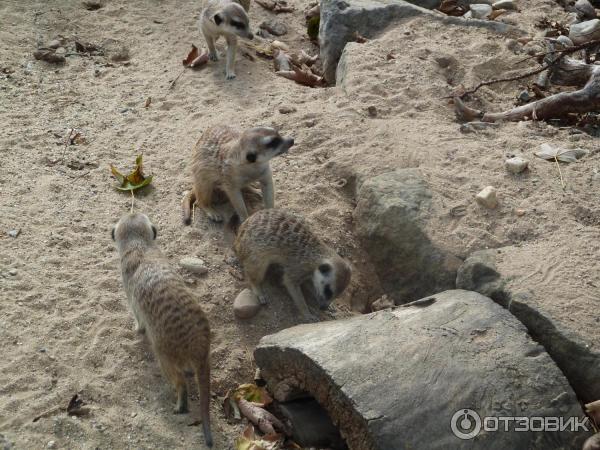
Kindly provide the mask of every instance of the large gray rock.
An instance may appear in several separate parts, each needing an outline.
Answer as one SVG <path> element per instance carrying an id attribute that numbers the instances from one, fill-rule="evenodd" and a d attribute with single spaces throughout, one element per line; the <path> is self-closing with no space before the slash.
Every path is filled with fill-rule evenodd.
<path id="1" fill-rule="evenodd" d="M 583 432 L 481 432 L 472 440 L 459 440 L 451 431 L 452 418 L 467 408 L 474 410 L 482 417 L 503 416 L 582 417 L 582 411 L 575 395 L 564 376 L 541 346 L 532 341 L 523 325 L 507 311 L 489 299 L 473 292 L 454 290 L 435 295 L 435 300 L 425 299 L 406 306 L 349 319 L 297 326 L 263 338 L 255 351 L 255 359 L 271 389 L 282 383 L 292 384 L 314 398 L 327 410 L 352 450 L 456 449 L 519 449 L 538 450 L 579 448 L 589 433 Z"/>
<path id="2" fill-rule="evenodd" d="M 514 314 L 527 328 L 532 337 L 543 346 L 566 376 L 578 396 L 586 403 L 600 399 L 600 352 L 597 346 L 599 333 L 594 333 L 594 321 L 598 322 L 598 308 L 600 302 L 579 286 L 563 286 L 569 282 L 569 275 L 556 281 L 564 287 L 552 286 L 551 272 L 545 271 L 545 263 L 554 271 L 556 267 L 553 256 L 545 250 L 540 250 L 539 256 L 532 250 L 514 247 L 508 247 L 498 250 L 488 250 L 476 252 L 469 257 L 458 271 L 456 284 L 458 288 L 476 291 L 491 298 Z M 574 292 L 577 298 L 576 307 L 578 315 L 584 312 L 583 316 L 592 326 L 586 326 L 579 317 L 575 316 L 570 308 L 564 309 L 569 302 L 564 293 L 564 289 Z M 543 282 L 536 285 L 534 277 L 521 269 L 520 261 L 531 268 L 531 261 L 536 261 Z M 578 254 L 573 245 L 564 247 L 566 253 Z M 520 280 L 521 276 L 529 278 L 526 284 Z M 590 313 L 585 312 L 586 307 Z"/>
<path id="3" fill-rule="evenodd" d="M 455 287 L 456 271 L 463 261 L 430 240 L 426 228 L 430 215 L 432 195 L 418 169 L 402 169 L 383 174 L 366 180 L 359 189 L 357 197 L 357 206 L 354 212 L 356 230 L 374 266 L 383 290 L 398 304 L 405 303 L 441 291 Z"/>
<path id="4" fill-rule="evenodd" d="M 331 84 L 336 83 L 336 69 L 343 51 L 347 43 L 354 40 L 357 33 L 370 39 L 378 36 L 389 26 L 417 16 L 425 16 L 433 20 L 448 24 L 484 27 L 502 33 L 511 29 L 507 25 L 497 22 L 481 20 L 465 20 L 461 18 L 447 16 L 439 12 L 429 10 L 438 7 L 441 0 L 413 0 L 409 1 L 397 0 L 321 0 L 321 8 L 319 33 L 320 55 L 323 64 L 324 76 L 327 82 Z"/>

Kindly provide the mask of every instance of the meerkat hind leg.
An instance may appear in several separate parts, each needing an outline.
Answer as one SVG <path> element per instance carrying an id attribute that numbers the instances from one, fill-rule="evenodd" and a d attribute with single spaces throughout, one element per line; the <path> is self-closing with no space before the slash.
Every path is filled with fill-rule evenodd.
<path id="1" fill-rule="evenodd" d="M 223 216 L 219 212 L 215 210 L 212 204 L 213 194 L 213 187 L 210 185 L 204 185 L 196 189 L 196 205 L 203 210 L 209 219 L 210 220 L 216 222 L 223 222 Z"/>
<path id="2" fill-rule="evenodd" d="M 176 414 L 183 414 L 188 412 L 188 404 L 187 383 L 183 371 L 179 369 L 176 365 L 157 352 L 157 356 L 162 370 L 166 377 L 173 385 L 176 391 L 177 396 L 177 400 L 174 412 Z"/>

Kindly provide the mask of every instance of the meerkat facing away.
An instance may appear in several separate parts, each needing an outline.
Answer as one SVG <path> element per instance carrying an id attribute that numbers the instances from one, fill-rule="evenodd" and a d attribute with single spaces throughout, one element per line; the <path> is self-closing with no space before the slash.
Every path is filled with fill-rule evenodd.
<path id="1" fill-rule="evenodd" d="M 120 254 L 122 276 L 130 308 L 135 318 L 137 331 L 147 335 L 164 375 L 175 387 L 177 394 L 175 413 L 188 413 L 187 396 L 187 387 L 184 371 L 190 369 L 194 370 L 200 396 L 200 405 L 204 436 L 207 446 L 212 446 L 209 411 L 210 391 L 210 328 L 207 318 L 199 304 L 180 277 L 163 259 L 161 252 L 155 244 L 157 230 L 146 215 L 139 213 L 131 213 L 122 217 L 113 229 L 112 235 Z"/>
<path id="2" fill-rule="evenodd" d="M 239 259 L 251 288 L 263 305 L 268 301 L 262 286 L 267 270 L 273 265 L 279 265 L 283 270 L 283 283 L 296 306 L 306 320 L 312 321 L 315 319 L 308 309 L 301 287 L 304 282 L 311 281 L 320 309 L 327 309 L 332 301 L 342 293 L 349 284 L 351 276 L 351 266 L 331 248 L 324 244 L 309 228 L 304 219 L 288 211 L 277 209 L 260 210 L 248 218 L 239 228 L 234 244 L 234 250 Z"/>
<path id="3" fill-rule="evenodd" d="M 271 159 L 288 151 L 294 144 L 294 139 L 282 137 L 275 129 L 267 127 L 257 127 L 241 132 L 226 125 L 207 129 L 196 144 L 191 166 L 193 181 L 193 189 L 183 200 L 183 219 L 185 224 L 191 224 L 191 207 L 195 201 L 205 212 L 210 219 L 219 223 L 223 218 L 212 206 L 215 189 L 224 192 L 234 208 L 241 221 L 247 220 L 248 214 L 242 191 L 254 182 L 259 180 L 265 208 L 274 208 L 274 188 L 270 163 Z"/>
<path id="4" fill-rule="evenodd" d="M 236 75 L 234 69 L 237 46 L 237 37 L 253 40 L 253 34 L 250 30 L 249 23 L 249 19 L 245 8 L 237 0 L 208 0 L 206 7 L 202 10 L 199 22 L 199 26 L 209 49 L 209 58 L 214 61 L 218 60 L 218 55 L 215 46 L 215 42 L 220 36 L 224 36 L 227 43 L 226 79 L 233 79 Z"/>

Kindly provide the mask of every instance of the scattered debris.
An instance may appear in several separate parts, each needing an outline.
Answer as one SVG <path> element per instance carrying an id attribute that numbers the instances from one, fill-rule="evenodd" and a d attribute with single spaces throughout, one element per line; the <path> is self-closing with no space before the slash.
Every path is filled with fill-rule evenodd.
<path id="1" fill-rule="evenodd" d="M 74 394 L 71 398 L 69 402 L 66 407 L 58 406 L 51 408 L 40 414 L 32 419 L 32 422 L 36 422 L 41 419 L 57 413 L 61 411 L 65 412 L 70 416 L 82 416 L 90 414 L 90 408 L 84 407 L 87 404 L 80 398 L 78 394 Z"/>
<path id="2" fill-rule="evenodd" d="M 476 196 L 476 200 L 478 204 L 489 209 L 495 209 L 498 205 L 496 190 L 493 186 L 487 186 L 480 192 Z"/>
<path id="3" fill-rule="evenodd" d="M 364 43 L 368 42 L 368 39 L 360 34 L 356 31 L 353 36 L 354 37 L 354 41 L 358 43 Z"/>
<path id="4" fill-rule="evenodd" d="M 376 107 L 372 105 L 367 108 L 368 115 L 373 118 L 377 117 L 378 113 L 378 111 Z"/>
<path id="5" fill-rule="evenodd" d="M 295 11 L 295 8 L 287 3 L 287 1 L 283 0 L 256 0 L 256 4 L 257 3 L 264 8 L 275 13 L 287 13 Z"/>
<path id="6" fill-rule="evenodd" d="M 19 236 L 21 232 L 21 229 L 19 228 L 17 229 L 13 229 L 8 231 L 7 233 L 9 237 L 15 238 Z"/>
<path id="7" fill-rule="evenodd" d="M 209 59 L 209 55 L 207 51 L 203 49 L 200 53 L 198 49 L 193 43 L 192 48 L 185 59 L 182 60 L 182 64 L 184 65 L 184 68 L 169 85 L 169 89 L 173 88 L 178 80 L 183 74 L 185 72 L 185 68 L 200 68 L 204 66 L 208 63 Z"/>
<path id="8" fill-rule="evenodd" d="M 148 108 L 151 104 L 152 102 L 152 98 L 150 97 L 148 97 L 145 102 L 144 107 L 144 108 Z"/>
<path id="9" fill-rule="evenodd" d="M 257 437 L 253 426 L 250 423 L 244 430 L 242 436 L 238 437 L 235 442 L 235 450 L 283 450 L 283 436 L 273 433 L 275 434 L 266 435 L 262 437 Z"/>
<path id="10" fill-rule="evenodd" d="M 376 300 L 371 304 L 371 311 L 374 312 L 394 307 L 395 305 L 394 301 L 387 296 L 388 295 L 383 295 L 383 296 Z"/>
<path id="11" fill-rule="evenodd" d="M 278 111 L 282 114 L 289 114 L 293 113 L 297 111 L 297 108 L 296 108 L 292 106 L 281 106 Z"/>
<path id="12" fill-rule="evenodd" d="M 459 4 L 458 0 L 443 0 L 438 8 L 439 11 L 447 15 L 452 16 L 462 16 L 466 13 L 466 9 L 461 5 Z"/>
<path id="13" fill-rule="evenodd" d="M 75 50 L 79 53 L 84 53 L 90 55 L 94 55 L 103 54 L 103 51 L 101 47 L 97 45 L 90 43 L 82 43 L 77 41 L 76 40 L 74 44 L 75 46 Z"/>
<path id="14" fill-rule="evenodd" d="M 94 11 L 100 9 L 104 6 L 104 2 L 101 0 L 85 0 L 84 2 L 83 0 L 83 5 L 86 9 L 90 11 Z"/>
<path id="15" fill-rule="evenodd" d="M 145 177 L 143 173 L 142 159 L 142 155 L 140 155 L 136 158 L 134 170 L 124 177 L 112 164 L 110 166 L 111 172 L 119 182 L 119 185 L 115 188 L 122 191 L 131 191 L 136 190 L 148 185 L 152 182 L 153 177 L 152 175 Z"/>

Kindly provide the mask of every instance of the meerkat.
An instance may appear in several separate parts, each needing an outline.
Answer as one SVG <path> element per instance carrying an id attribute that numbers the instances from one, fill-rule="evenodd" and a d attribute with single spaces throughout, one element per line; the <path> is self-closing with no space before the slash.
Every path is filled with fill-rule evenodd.
<path id="1" fill-rule="evenodd" d="M 243 268 L 247 281 L 261 304 L 266 304 L 268 299 L 263 289 L 263 282 L 268 269 L 273 265 L 279 265 L 283 270 L 283 284 L 305 320 L 314 322 L 315 318 L 310 312 L 301 289 L 303 283 L 311 281 L 320 309 L 327 309 L 332 301 L 340 295 L 349 284 L 351 276 L 351 266 L 331 248 L 324 244 L 311 230 L 303 218 L 281 209 L 260 210 L 251 216 L 239 227 L 234 243 L 234 250 Z"/>
<path id="2" fill-rule="evenodd" d="M 183 201 L 183 219 L 185 224 L 191 224 L 191 208 L 194 202 L 204 211 L 210 220 L 219 222 L 224 219 L 213 207 L 213 197 L 216 191 L 224 192 L 242 222 L 249 216 L 243 195 L 243 190 L 248 188 L 251 183 L 259 181 L 265 208 L 274 208 L 274 188 L 270 163 L 271 159 L 288 151 L 294 144 L 294 139 L 283 137 L 273 128 L 265 127 L 254 128 L 241 132 L 226 125 L 207 129 L 196 144 L 191 166 L 193 181 L 193 188 Z"/>
<path id="3" fill-rule="evenodd" d="M 122 276 L 129 305 L 135 319 L 137 332 L 146 334 L 151 344 L 164 375 L 175 387 L 177 394 L 175 413 L 188 413 L 187 388 L 184 372 L 189 369 L 194 370 L 200 396 L 200 405 L 204 436 L 207 446 L 212 447 L 209 410 L 210 392 L 210 329 L 208 320 L 201 307 L 178 274 L 163 260 L 162 254 L 155 243 L 157 230 L 146 215 L 139 213 L 133 213 L 123 216 L 112 230 L 112 236 L 120 253 Z"/>
<path id="4" fill-rule="evenodd" d="M 236 77 L 234 69 L 237 46 L 237 37 L 253 40 L 253 33 L 250 31 L 249 20 L 246 9 L 236 0 L 208 0 L 206 7 L 201 12 L 199 23 L 199 27 L 206 41 L 209 51 L 209 58 L 213 61 L 218 61 L 218 54 L 215 47 L 215 42 L 220 36 L 224 36 L 227 43 L 226 79 L 230 80 Z M 249 1 L 247 3 L 249 7 Z"/>

